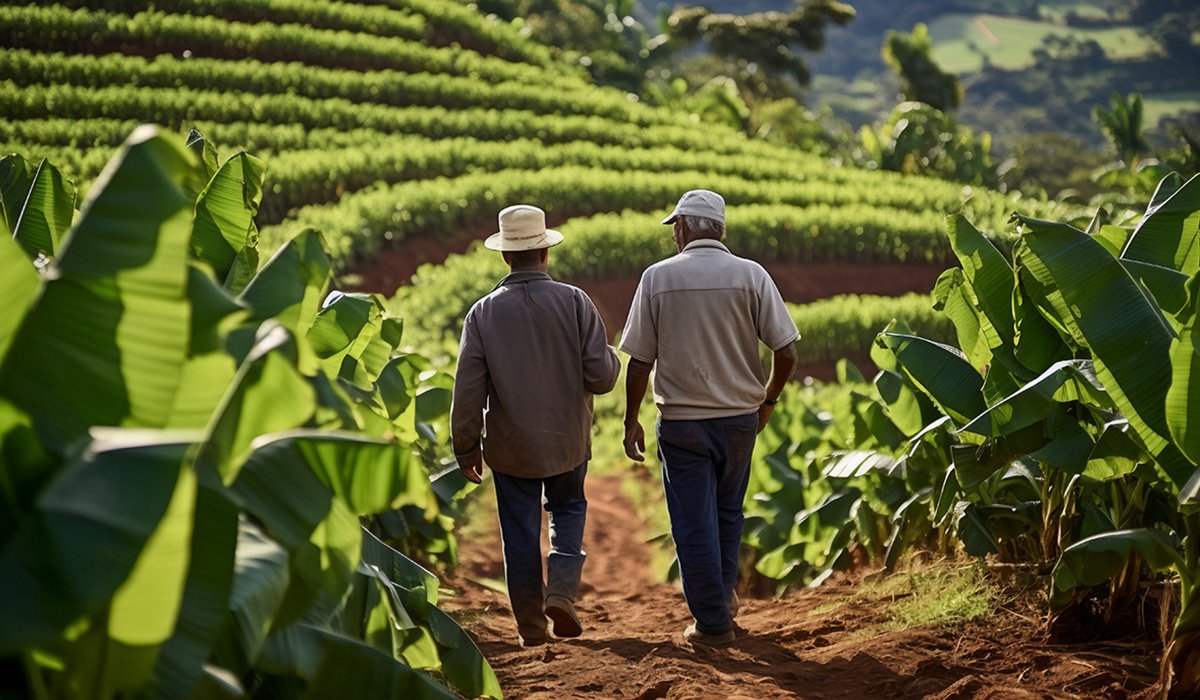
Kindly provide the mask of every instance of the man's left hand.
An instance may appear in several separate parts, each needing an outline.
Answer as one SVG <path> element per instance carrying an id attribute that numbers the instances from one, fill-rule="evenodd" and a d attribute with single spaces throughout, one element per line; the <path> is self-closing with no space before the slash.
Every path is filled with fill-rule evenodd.
<path id="1" fill-rule="evenodd" d="M 644 461 L 645 445 L 645 434 L 640 422 L 635 420 L 625 426 L 624 448 L 627 456 L 638 463 Z"/>
<path id="2" fill-rule="evenodd" d="M 473 483 L 477 484 L 481 483 L 482 477 L 482 468 L 481 451 L 477 450 L 469 455 L 456 457 L 460 471 L 467 480 Z"/>
<path id="3" fill-rule="evenodd" d="M 758 417 L 757 432 L 761 433 L 761 432 L 767 425 L 776 405 L 764 403 L 760 405 L 758 412 Z"/>

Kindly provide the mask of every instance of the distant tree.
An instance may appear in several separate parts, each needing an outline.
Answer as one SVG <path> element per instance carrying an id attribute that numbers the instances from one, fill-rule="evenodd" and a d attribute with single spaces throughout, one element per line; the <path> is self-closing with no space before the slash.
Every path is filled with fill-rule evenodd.
<path id="1" fill-rule="evenodd" d="M 837 119 L 827 107 L 821 114 L 815 114 L 792 98 L 761 102 L 751 114 L 750 135 L 756 138 L 790 145 L 815 154 L 828 157 L 838 157 L 841 152 L 850 152 L 848 147 L 854 136 L 848 124 Z"/>
<path id="2" fill-rule="evenodd" d="M 1194 32 L 1200 31 L 1200 5 L 1194 0 L 1136 0 L 1130 12 L 1131 23 L 1142 27 L 1144 33 L 1158 43 L 1168 58 L 1175 59 L 1195 58 L 1200 53 L 1193 41 Z"/>
<path id="3" fill-rule="evenodd" d="M 932 45 L 927 26 L 923 23 L 918 23 L 910 34 L 892 31 L 886 34 L 881 53 L 885 62 L 895 70 L 902 82 L 902 93 L 907 100 L 922 102 L 944 112 L 954 111 L 961 103 L 963 98 L 963 89 L 954 75 L 943 71 L 932 58 Z"/>
<path id="4" fill-rule="evenodd" d="M 1111 109 L 1096 107 L 1094 116 L 1115 150 L 1117 157 L 1131 168 L 1135 167 L 1139 159 L 1151 149 L 1145 137 L 1143 121 L 1143 104 L 1141 95 L 1136 93 L 1126 97 L 1115 91 L 1110 96 Z"/>
<path id="5" fill-rule="evenodd" d="M 597 82 L 633 92 L 641 92 L 650 57 L 649 34 L 635 16 L 635 0 L 477 0 L 476 5 L 480 13 L 493 14 L 506 21 L 520 20 L 534 40 L 557 49 L 565 60 L 577 61 L 587 68 Z"/>
<path id="6" fill-rule="evenodd" d="M 726 74 L 737 81 L 743 91 L 757 97 L 780 97 L 794 94 L 797 88 L 808 84 L 810 75 L 805 63 L 794 51 L 799 48 L 815 51 L 823 47 L 827 24 L 844 25 L 855 17 L 853 7 L 836 0 L 802 0 L 789 12 L 768 11 L 741 15 L 713 12 L 705 7 L 693 6 L 678 8 L 666 19 L 665 33 L 678 49 L 702 42 L 707 44 L 709 52 L 726 63 Z"/>
<path id="7" fill-rule="evenodd" d="M 857 159 L 864 167 L 931 176 L 976 185 L 994 186 L 998 181 L 996 168 L 991 159 L 991 136 L 986 132 L 976 136 L 971 130 L 957 124 L 953 117 L 925 103 L 910 101 L 897 106 L 887 121 L 877 127 L 863 126 L 860 130 L 861 151 Z"/>

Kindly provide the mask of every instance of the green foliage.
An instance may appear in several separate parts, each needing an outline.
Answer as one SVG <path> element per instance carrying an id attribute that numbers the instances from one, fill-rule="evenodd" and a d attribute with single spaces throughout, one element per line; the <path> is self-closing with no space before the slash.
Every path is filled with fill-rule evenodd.
<path id="1" fill-rule="evenodd" d="M 1141 95 L 1135 93 L 1129 96 L 1124 96 L 1114 91 L 1110 96 L 1111 109 L 1095 107 L 1094 116 L 1112 145 L 1119 159 L 1131 167 L 1136 167 L 1139 158 L 1149 150 L 1149 145 L 1145 139 L 1143 131 L 1143 105 Z"/>
<path id="2" fill-rule="evenodd" d="M 789 83 L 804 86 L 809 82 L 810 75 L 802 59 L 797 56 L 793 49 L 818 50 L 823 46 L 826 24 L 847 24 L 855 15 L 854 9 L 848 5 L 834 0 L 807 0 L 789 12 L 764 12 L 741 15 L 715 13 L 705 7 L 695 6 L 676 9 L 667 19 L 665 30 L 674 41 L 684 46 L 700 41 L 706 42 L 712 54 L 724 60 L 728 67 L 727 75 L 735 79 L 745 92 L 759 96 L 784 96 L 792 93 Z"/>
<path id="3" fill-rule="evenodd" d="M 191 57 L 184 59 L 162 54 L 151 58 L 114 54 L 98 56 L 47 54 L 13 49 L 0 56 L 0 68 L 7 79 L 19 85 L 69 85 L 98 88 L 122 83 L 127 75 L 136 74 L 139 88 L 166 88 L 182 86 L 200 90 L 245 91 L 257 94 L 295 95 L 316 99 L 341 98 L 358 103 L 451 108 L 485 107 L 490 109 L 525 110 L 540 114 L 574 114 L 600 116 L 644 125 L 686 123 L 681 116 L 666 111 L 654 110 L 628 100 L 624 94 L 596 89 L 581 83 L 548 91 L 545 86 L 515 79 L 483 81 L 473 74 L 460 75 L 384 69 L 367 73 L 287 62 L 277 63 L 250 60 Z"/>
<path id="4" fill-rule="evenodd" d="M 1015 216 L 1019 238 L 1010 253 L 1003 252 L 961 216 L 951 217 L 947 232 L 961 266 L 944 273 L 932 295 L 953 326 L 961 349 L 916 336 L 901 320 L 879 335 L 871 356 L 881 370 L 870 387 L 845 372 L 832 401 L 799 403 L 795 392 L 785 397 L 755 456 L 748 505 L 758 516 L 745 541 L 760 552 L 758 572 L 790 583 L 820 580 L 834 569 L 849 566 L 852 546 L 872 561 L 889 565 L 912 546 L 1054 565 L 1051 601 L 1057 616 L 1088 600 L 1096 586 L 1109 585 L 1109 606 L 1133 605 L 1141 578 L 1166 570 L 1179 578 L 1181 605 L 1164 665 L 1164 683 L 1182 698 L 1198 689 L 1191 665 L 1200 628 L 1194 573 L 1200 565 L 1195 418 L 1191 396 L 1197 364 L 1193 341 L 1198 268 L 1200 179 L 1166 178 L 1134 229 L 1096 223 L 1085 232 L 1066 224 Z"/>
<path id="5" fill-rule="evenodd" d="M 71 194 L 60 178 L 29 176 L 22 218 L 69 223 L 60 245 L 38 246 L 41 274 L 13 238 L 0 246 L 8 302 L 0 316 L 5 342 L 0 348 L 0 560 L 9 576 L 0 584 L 0 656 L 25 671 L 7 686 L 62 697 L 189 697 L 216 680 L 239 695 L 259 686 L 291 687 L 290 693 L 380 694 L 396 697 L 453 697 L 440 678 L 467 696 L 501 697 L 495 676 L 469 638 L 437 608 L 437 582 L 412 561 L 363 531 L 357 516 L 400 511 L 413 523 L 445 524 L 441 509 L 458 491 L 430 484 L 446 406 L 421 397 L 442 392 L 448 378 L 417 357 L 396 354 L 402 327 L 373 296 L 327 295 L 332 267 L 319 235 L 308 230 L 290 241 L 258 271 L 257 262 L 239 263 L 257 245 L 252 221 L 262 184 L 263 163 L 241 152 L 218 166 L 215 150 L 195 133 L 186 148 L 149 125 L 134 131 L 74 218 Z"/>
<path id="6" fill-rule="evenodd" d="M 996 180 L 995 167 L 991 160 L 991 138 L 986 132 L 977 137 L 968 129 L 957 124 L 951 116 L 927 104 L 919 102 L 905 102 L 895 108 L 887 121 L 875 128 L 864 126 L 860 129 L 861 160 L 866 167 L 932 176 L 978 185 L 993 185 Z"/>
<path id="7" fill-rule="evenodd" d="M 150 10 L 131 15 L 82 9 L 73 11 L 56 5 L 48 7 L 24 7 L 0 6 L 0 34 L 13 38 L 13 44 L 36 50 L 52 50 L 62 42 L 70 42 L 79 50 L 90 46 L 103 47 L 103 42 L 126 41 L 155 47 L 155 53 L 184 54 L 212 58 L 252 58 L 267 62 L 291 61 L 358 70 L 394 70 L 413 73 L 425 72 L 453 75 L 474 75 L 487 80 L 541 80 L 566 87 L 580 85 L 580 76 L 564 72 L 551 72 L 539 66 L 513 62 L 457 48 L 431 48 L 422 42 L 346 31 L 321 30 L 298 24 L 246 23 L 199 15 L 179 15 Z"/>
<path id="8" fill-rule="evenodd" d="M 943 72 L 931 56 L 932 45 L 927 26 L 923 23 L 918 23 L 909 36 L 892 30 L 886 34 L 882 50 L 882 58 L 901 78 L 903 94 L 906 100 L 925 103 L 944 113 L 952 112 L 962 103 L 963 90 L 954 74 Z"/>

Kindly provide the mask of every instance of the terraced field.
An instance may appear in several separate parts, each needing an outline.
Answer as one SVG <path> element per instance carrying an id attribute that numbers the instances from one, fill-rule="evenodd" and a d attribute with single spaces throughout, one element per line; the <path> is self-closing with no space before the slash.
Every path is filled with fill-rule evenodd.
<path id="1" fill-rule="evenodd" d="M 722 192 L 730 203 L 730 243 L 738 252 L 768 263 L 790 300 L 805 302 L 837 294 L 925 292 L 949 255 L 941 231 L 943 214 L 963 208 L 986 229 L 999 232 L 1015 202 L 997 193 L 965 189 L 947 182 L 853 169 L 800 152 L 758 142 L 685 113 L 641 104 L 635 96 L 594 85 L 580 66 L 567 65 L 513 28 L 455 3 L 420 0 L 345 2 L 202 0 L 147 3 L 75 0 L 51 5 L 0 4 L 0 34 L 9 48 L 0 53 L 0 150 L 49 158 L 85 190 L 126 135 L 138 122 L 158 122 L 181 132 L 196 128 L 228 154 L 244 148 L 268 160 L 267 184 L 258 218 L 266 249 L 273 249 L 306 227 L 320 229 L 341 272 L 361 274 L 345 279 L 391 296 L 398 286 L 413 343 L 435 342 L 456 331 L 457 318 L 502 272 L 497 260 L 469 246 L 491 231 L 498 209 L 513 202 L 542 205 L 570 237 L 554 258 L 555 274 L 592 290 L 617 326 L 633 281 L 644 266 L 670 253 L 666 236 L 655 220 L 685 190 L 704 186 Z M 815 356 L 832 357 L 845 348 L 815 348 Z M 433 263 L 411 281 L 418 263 Z"/>

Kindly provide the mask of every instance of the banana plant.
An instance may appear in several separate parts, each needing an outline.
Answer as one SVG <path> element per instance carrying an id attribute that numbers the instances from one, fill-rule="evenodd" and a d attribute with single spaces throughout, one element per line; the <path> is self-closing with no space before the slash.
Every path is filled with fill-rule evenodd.
<path id="1" fill-rule="evenodd" d="M 1197 561 L 1197 434 L 1195 321 L 1200 260 L 1200 179 L 1164 178 L 1137 226 L 1129 229 L 1096 221 L 1085 231 L 1067 224 L 1014 216 L 1018 237 L 1010 256 L 999 250 L 961 217 L 951 217 L 948 235 L 962 267 L 945 272 L 933 292 L 936 302 L 954 321 L 960 348 L 941 345 L 892 328 L 879 335 L 874 352 L 884 359 L 880 365 L 930 402 L 942 416 L 912 439 L 908 462 L 935 439 L 945 440 L 946 477 L 931 502 L 931 522 L 943 524 L 953 511 L 954 530 L 968 552 L 979 555 L 1040 549 L 1044 561 L 1055 562 L 1052 600 L 1058 612 L 1080 600 L 1079 588 L 1110 582 L 1110 606 L 1128 604 L 1144 569 L 1175 571 L 1184 601 L 1164 661 L 1164 680 L 1175 697 L 1200 693 L 1196 663 L 1200 624 L 1194 576 Z M 894 419 L 905 424 L 899 402 L 885 402 Z"/>
<path id="2" fill-rule="evenodd" d="M 436 523 L 439 505 L 417 445 L 420 395 L 433 391 L 396 351 L 402 326 L 373 297 L 329 296 L 331 265 L 319 233 L 303 231 L 259 268 L 253 222 L 264 171 L 261 161 L 240 153 L 218 167 L 215 151 L 195 134 L 186 148 L 154 127 L 141 127 L 130 136 L 75 215 L 72 191 L 44 161 L 36 170 L 13 158 L 0 167 L 5 224 L 19 236 L 0 236 L 0 291 L 8 293 L 0 318 L 0 557 L 7 574 L 0 583 L 2 691 L 37 698 L 320 696 L 456 697 L 444 682 L 465 696 L 501 697 L 494 673 L 467 635 L 437 607 L 437 579 L 363 530 L 358 517 L 401 508 Z"/>

